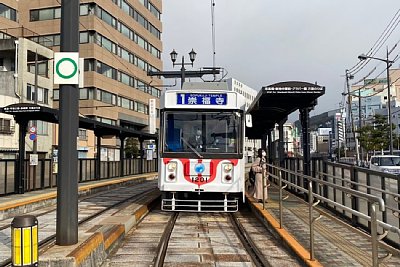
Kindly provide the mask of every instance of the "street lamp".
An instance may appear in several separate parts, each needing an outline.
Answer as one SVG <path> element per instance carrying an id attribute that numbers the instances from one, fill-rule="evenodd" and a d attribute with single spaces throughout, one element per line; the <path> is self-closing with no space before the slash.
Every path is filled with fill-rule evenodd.
<path id="1" fill-rule="evenodd" d="M 173 67 L 175 67 L 175 65 L 181 65 L 181 86 L 182 88 L 184 81 L 185 83 L 185 70 L 187 70 L 183 67 L 186 65 L 191 65 L 193 68 L 193 64 L 195 60 L 197 53 L 192 49 L 189 53 L 190 63 L 185 63 L 184 58 L 184 56 L 182 56 L 182 60 L 180 64 L 179 63 L 175 64 L 178 54 L 173 48 L 173 50 L 170 54 L 171 60 L 173 64 Z"/>
<path id="2" fill-rule="evenodd" d="M 174 49 L 170 54 L 171 60 L 173 64 L 173 68 L 176 65 L 181 65 L 181 71 L 155 71 L 149 70 L 147 76 L 161 76 L 165 78 L 181 78 L 181 88 L 185 81 L 185 77 L 194 78 L 200 78 L 205 75 L 213 75 L 220 74 L 220 68 L 216 67 L 208 68 L 201 69 L 196 71 L 188 71 L 183 67 L 186 65 L 191 65 L 193 68 L 193 64 L 196 58 L 197 53 L 193 49 L 188 53 L 189 55 L 190 63 L 185 63 L 183 55 L 182 58 L 182 62 L 175 64 L 178 54 Z"/>
<path id="3" fill-rule="evenodd" d="M 362 54 L 358 57 L 360 60 L 373 59 L 385 62 L 386 64 L 387 85 L 388 92 L 387 97 L 388 105 L 387 103 L 388 111 L 388 122 L 390 129 L 389 135 L 390 139 L 389 149 L 392 156 L 393 152 L 393 140 L 392 123 L 392 119 L 390 99 L 391 99 L 390 94 L 390 82 L 389 69 L 392 64 L 395 61 L 389 60 L 389 52 L 387 48 L 386 59 L 379 58 L 368 56 L 364 54 Z"/>

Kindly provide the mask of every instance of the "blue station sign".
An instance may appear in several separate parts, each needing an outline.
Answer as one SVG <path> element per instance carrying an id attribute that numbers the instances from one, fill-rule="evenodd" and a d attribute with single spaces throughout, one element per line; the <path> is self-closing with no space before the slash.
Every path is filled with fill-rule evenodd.
<path id="1" fill-rule="evenodd" d="M 204 93 L 206 94 L 200 93 L 178 93 L 177 96 L 177 104 L 180 105 L 227 105 L 227 94 L 220 94 Z"/>

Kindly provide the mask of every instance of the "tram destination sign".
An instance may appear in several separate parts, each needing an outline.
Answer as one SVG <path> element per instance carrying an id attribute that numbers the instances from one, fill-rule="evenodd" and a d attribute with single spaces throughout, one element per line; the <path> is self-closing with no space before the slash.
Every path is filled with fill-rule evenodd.
<path id="1" fill-rule="evenodd" d="M 219 105 L 219 106 L 223 105 L 227 105 L 227 94 L 202 93 L 177 93 L 177 105 Z"/>

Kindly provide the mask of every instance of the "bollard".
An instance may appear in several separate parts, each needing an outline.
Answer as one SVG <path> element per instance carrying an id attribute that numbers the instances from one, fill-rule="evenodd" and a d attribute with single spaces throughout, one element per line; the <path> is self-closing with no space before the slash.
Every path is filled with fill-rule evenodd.
<path id="1" fill-rule="evenodd" d="M 36 217 L 32 215 L 24 215 L 22 216 L 18 216 L 14 218 L 11 224 L 12 252 L 12 266 L 38 266 L 38 221 Z"/>

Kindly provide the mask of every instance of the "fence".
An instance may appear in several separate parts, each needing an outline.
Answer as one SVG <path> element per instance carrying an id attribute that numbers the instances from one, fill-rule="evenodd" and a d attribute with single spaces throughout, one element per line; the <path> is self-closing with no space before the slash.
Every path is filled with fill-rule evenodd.
<path id="1" fill-rule="evenodd" d="M 378 219 L 381 223 L 378 231 L 383 234 L 388 226 L 400 229 L 400 177 L 392 174 L 374 171 L 364 168 L 350 165 L 331 162 L 320 159 L 313 159 L 311 162 L 311 172 L 313 192 L 326 199 L 328 199 L 340 205 L 334 205 L 329 201 L 322 202 L 325 207 L 347 219 L 354 225 L 359 226 L 370 231 L 371 229 L 371 221 L 362 216 L 359 216 L 357 212 L 371 217 L 372 211 L 368 201 L 347 192 L 348 189 L 353 190 L 362 194 L 366 194 L 380 198 L 385 202 L 385 210 L 378 214 Z M 283 173 L 283 179 L 287 181 L 287 188 L 293 192 L 300 194 L 305 192 L 300 187 L 308 189 L 308 179 L 303 176 L 303 165 L 301 159 L 291 158 L 285 159 L 285 169 L 290 170 Z M 397 232 L 389 230 L 385 240 L 399 249 L 399 236 Z M 331 184 L 334 186 L 327 186 L 326 182 Z M 356 212 L 349 212 L 350 209 Z M 384 223 L 387 227 L 382 226 Z"/>
<path id="2" fill-rule="evenodd" d="M 55 187 L 57 184 L 56 164 L 50 159 L 40 159 L 37 166 L 30 166 L 28 160 L 26 160 L 24 165 L 25 181 L 25 192 L 48 188 Z M 121 176 L 120 174 L 121 161 L 114 161 L 100 162 L 100 173 L 98 179 L 96 177 L 96 168 L 97 163 L 96 159 L 78 159 L 78 181 L 81 182 L 91 181 L 101 179 L 107 179 Z M 0 196 L 2 196 L 15 193 L 15 179 L 17 160 L 0 160 Z M 123 176 L 133 175 L 142 173 L 155 172 L 158 170 L 157 163 L 157 159 L 149 161 L 138 158 L 132 159 L 124 159 L 124 169 Z"/>

